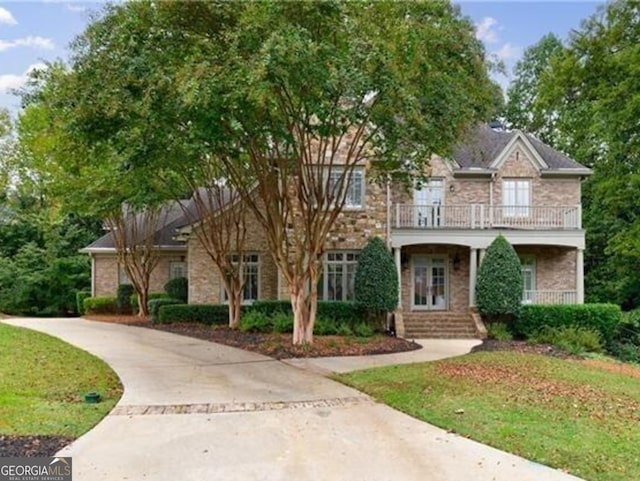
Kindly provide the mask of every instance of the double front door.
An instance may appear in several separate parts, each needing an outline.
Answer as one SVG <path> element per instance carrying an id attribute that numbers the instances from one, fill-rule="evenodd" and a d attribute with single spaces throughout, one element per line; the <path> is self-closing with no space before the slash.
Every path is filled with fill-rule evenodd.
<path id="1" fill-rule="evenodd" d="M 413 307 L 417 309 L 436 310 L 443 310 L 447 309 L 447 268 L 446 256 L 437 256 L 415 255 L 412 262 L 413 268 L 412 278 L 413 284 Z"/>

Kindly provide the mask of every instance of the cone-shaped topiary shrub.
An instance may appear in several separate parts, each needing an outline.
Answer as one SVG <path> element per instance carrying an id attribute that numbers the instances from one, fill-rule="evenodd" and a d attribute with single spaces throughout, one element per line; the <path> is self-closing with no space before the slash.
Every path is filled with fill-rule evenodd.
<path id="1" fill-rule="evenodd" d="M 511 321 L 519 315 L 522 303 L 523 279 L 520 261 L 514 249 L 503 236 L 499 235 L 488 248 L 479 269 L 476 288 L 476 304 L 481 315 L 490 321 Z"/>
<path id="2" fill-rule="evenodd" d="M 355 276 L 355 300 L 375 317 L 383 316 L 382 314 L 395 309 L 398 301 L 398 280 L 396 268 L 392 255 L 382 239 L 373 236 L 361 252 L 358 259 Z"/>
<path id="3" fill-rule="evenodd" d="M 183 277 L 180 277 L 169 280 L 164 286 L 164 291 L 168 294 L 170 298 L 175 299 L 181 300 L 185 305 L 188 301 L 188 282 L 187 278 Z"/>

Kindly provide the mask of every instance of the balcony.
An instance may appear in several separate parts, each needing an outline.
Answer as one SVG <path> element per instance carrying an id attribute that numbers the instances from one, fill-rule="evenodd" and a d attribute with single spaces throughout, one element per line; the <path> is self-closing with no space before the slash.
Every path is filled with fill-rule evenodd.
<path id="1" fill-rule="evenodd" d="M 578 301 L 577 291 L 573 290 L 562 291 L 560 290 L 525 290 L 523 293 L 522 305 L 531 304 L 576 304 Z"/>
<path id="2" fill-rule="evenodd" d="M 392 226 L 397 229 L 510 229 L 533 230 L 581 230 L 581 206 L 493 206 L 481 204 L 455 205 L 428 205 L 396 204 Z"/>

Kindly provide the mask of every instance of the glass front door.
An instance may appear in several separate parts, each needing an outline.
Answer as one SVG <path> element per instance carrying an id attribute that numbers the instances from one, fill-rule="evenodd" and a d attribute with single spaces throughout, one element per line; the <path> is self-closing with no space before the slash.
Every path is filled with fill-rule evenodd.
<path id="1" fill-rule="evenodd" d="M 445 310 L 447 307 L 446 284 L 446 257 L 424 256 L 413 256 L 413 304 L 415 308 L 431 310 Z"/>
<path id="2" fill-rule="evenodd" d="M 415 222 L 417 227 L 440 227 L 442 220 L 443 188 L 443 179 L 431 179 L 419 189 L 415 189 L 414 193 L 415 215 Z"/>

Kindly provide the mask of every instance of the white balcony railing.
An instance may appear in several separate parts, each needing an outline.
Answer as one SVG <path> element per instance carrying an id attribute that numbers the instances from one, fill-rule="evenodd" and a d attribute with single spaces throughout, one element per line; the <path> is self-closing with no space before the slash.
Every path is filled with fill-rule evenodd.
<path id="1" fill-rule="evenodd" d="M 577 304 L 577 291 L 573 290 L 568 290 L 564 291 L 560 290 L 525 290 L 523 293 L 523 297 L 522 304 Z"/>
<path id="2" fill-rule="evenodd" d="M 581 229 L 581 206 L 492 206 L 481 204 L 455 205 L 428 205 L 396 204 L 393 226 L 397 228 L 440 229 L 490 229 L 494 228 L 521 229 L 560 230 Z"/>

